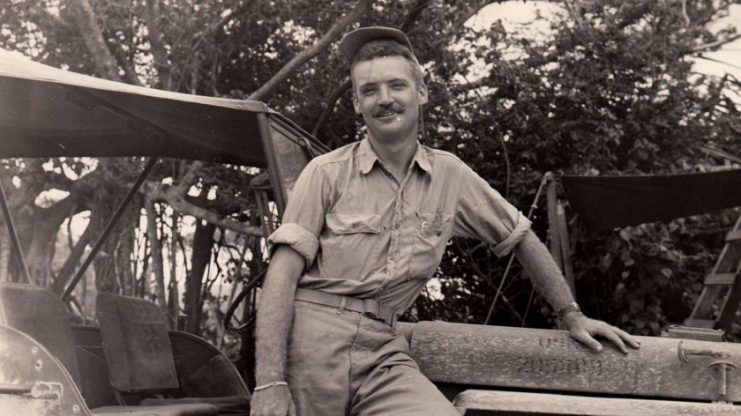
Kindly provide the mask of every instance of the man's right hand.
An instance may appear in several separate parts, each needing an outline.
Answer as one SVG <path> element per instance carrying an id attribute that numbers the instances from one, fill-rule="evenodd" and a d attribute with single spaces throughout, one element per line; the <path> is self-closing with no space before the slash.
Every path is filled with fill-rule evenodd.
<path id="1" fill-rule="evenodd" d="M 297 416 L 296 409 L 288 386 L 276 386 L 256 392 L 252 395 L 250 407 L 251 409 L 250 416 Z"/>

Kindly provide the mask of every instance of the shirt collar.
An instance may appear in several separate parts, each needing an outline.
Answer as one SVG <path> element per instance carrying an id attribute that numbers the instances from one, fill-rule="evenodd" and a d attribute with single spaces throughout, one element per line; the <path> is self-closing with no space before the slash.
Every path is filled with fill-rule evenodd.
<path id="1" fill-rule="evenodd" d="M 370 144 L 367 138 L 364 138 L 360 143 L 358 152 L 360 172 L 364 175 L 368 173 L 379 159 L 377 155 Z"/>
<path id="2" fill-rule="evenodd" d="M 370 172 L 376 163 L 381 161 L 372 147 L 367 137 L 360 142 L 358 155 L 359 161 L 360 173 L 364 175 Z M 429 174 L 432 174 L 432 168 L 429 160 L 429 156 L 426 148 L 419 143 L 413 157 L 412 162 L 417 164 L 420 168 Z"/>

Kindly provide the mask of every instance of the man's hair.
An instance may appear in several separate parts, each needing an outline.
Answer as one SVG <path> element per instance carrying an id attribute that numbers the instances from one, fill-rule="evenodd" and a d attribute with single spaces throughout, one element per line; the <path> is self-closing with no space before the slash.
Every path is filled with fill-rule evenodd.
<path id="1" fill-rule="evenodd" d="M 366 43 L 358 49 L 351 62 L 351 73 L 358 62 L 371 60 L 377 58 L 396 56 L 401 56 L 409 63 L 412 75 L 418 87 L 425 87 L 423 72 L 415 55 L 408 47 L 392 39 L 378 39 Z M 353 94 L 355 94 L 355 81 L 351 75 L 353 86 Z"/>

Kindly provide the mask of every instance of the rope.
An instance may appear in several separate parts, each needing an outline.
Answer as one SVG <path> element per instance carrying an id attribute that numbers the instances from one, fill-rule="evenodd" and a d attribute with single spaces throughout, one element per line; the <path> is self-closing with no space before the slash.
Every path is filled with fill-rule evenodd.
<path id="1" fill-rule="evenodd" d="M 485 320 L 483 325 L 488 325 L 490 321 L 495 305 L 501 295 L 503 288 L 505 282 L 511 269 L 515 257 L 514 252 L 510 254 L 508 262 L 501 280 L 494 298 L 490 306 Z M 553 180 L 553 174 L 550 172 L 546 172 L 542 179 L 537 191 L 532 205 L 531 205 L 527 216 L 531 217 L 534 211 L 537 207 L 537 203 L 540 198 L 543 189 L 548 182 L 548 181 Z"/>

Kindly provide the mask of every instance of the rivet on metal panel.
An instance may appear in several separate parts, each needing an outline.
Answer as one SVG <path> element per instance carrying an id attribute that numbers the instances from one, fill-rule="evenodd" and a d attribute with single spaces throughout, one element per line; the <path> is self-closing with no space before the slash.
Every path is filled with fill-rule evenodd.
<path id="1" fill-rule="evenodd" d="M 708 368 L 718 367 L 719 372 L 718 397 L 719 400 L 724 401 L 727 399 L 728 381 L 727 373 L 736 367 L 735 363 L 725 360 L 719 360 L 711 363 Z"/>
<path id="2" fill-rule="evenodd" d="M 37 353 L 38 355 L 39 350 L 37 346 L 33 346 L 31 349 L 32 354 L 36 355 Z"/>
<path id="3" fill-rule="evenodd" d="M 74 414 L 80 413 L 81 409 L 80 406 L 75 404 L 75 405 L 72 406 L 72 410 Z"/>
<path id="4" fill-rule="evenodd" d="M 36 371 L 41 371 L 43 364 L 41 359 L 40 359 L 36 361 L 35 366 Z"/>
<path id="5" fill-rule="evenodd" d="M 687 348 L 683 347 L 683 340 L 680 340 L 677 347 L 677 351 L 679 360 L 684 363 L 689 363 L 689 356 L 700 356 L 718 358 L 727 358 L 730 356 L 726 353 L 720 352 L 704 349 L 695 349 Z"/>

